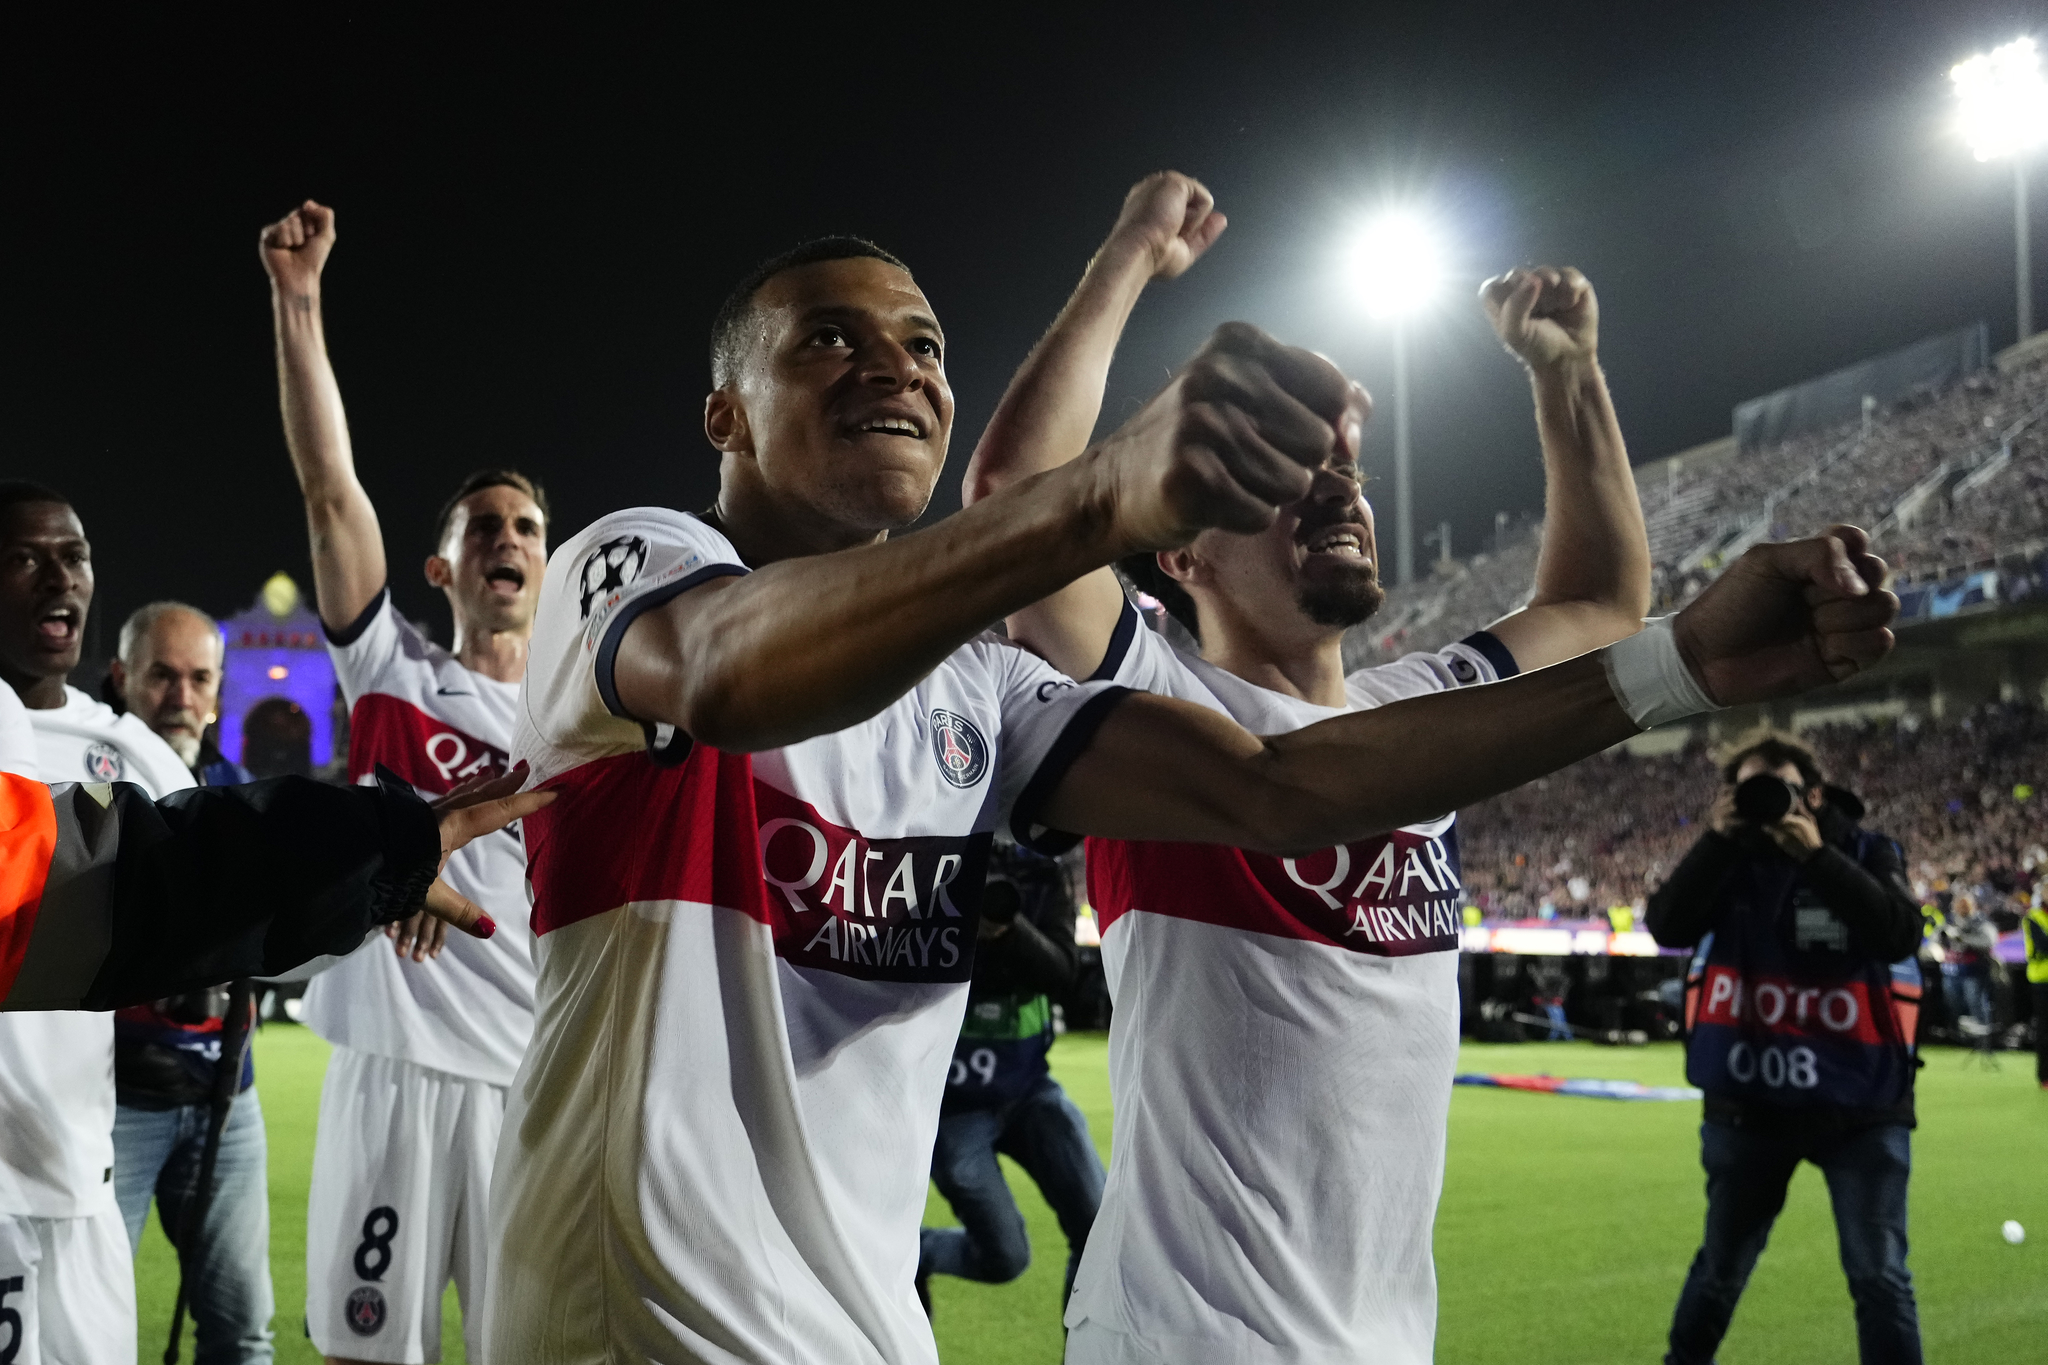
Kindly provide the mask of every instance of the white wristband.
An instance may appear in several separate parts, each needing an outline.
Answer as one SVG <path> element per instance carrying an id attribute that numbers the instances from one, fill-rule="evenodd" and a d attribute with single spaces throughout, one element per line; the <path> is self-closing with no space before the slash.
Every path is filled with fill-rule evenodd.
<path id="1" fill-rule="evenodd" d="M 1606 648 L 1604 657 L 1605 671 L 1616 698 L 1641 730 L 1724 708 L 1714 703 L 1690 672 L 1676 646 L 1671 616 L 1649 620 L 1641 631 Z"/>

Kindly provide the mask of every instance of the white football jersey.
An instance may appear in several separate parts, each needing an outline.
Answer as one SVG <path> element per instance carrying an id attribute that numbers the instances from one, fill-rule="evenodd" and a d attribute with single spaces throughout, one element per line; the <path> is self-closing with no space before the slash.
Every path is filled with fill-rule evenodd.
<path id="1" fill-rule="evenodd" d="M 37 738 L 25 708 L 11 686 L 0 684 L 0 771 L 41 781 Z"/>
<path id="2" fill-rule="evenodd" d="M 746 573 L 729 541 L 694 516 L 643 507 L 604 518 L 557 550 L 545 579 L 514 751 L 560 799 L 527 821 L 540 977 L 536 1038 L 511 1095 L 493 1186 L 489 1356 L 496 1362 L 674 1359 L 765 1362 L 935 1362 L 933 1335 L 912 1289 L 932 1142 L 971 974 L 986 856 L 998 821 L 1026 824 L 1124 689 L 1074 683 L 994 635 L 970 641 L 879 715 L 845 730 L 751 755 L 722 752 L 620 714 L 611 662 L 631 620 L 712 577 Z"/>
<path id="3" fill-rule="evenodd" d="M 499 927 L 488 941 L 450 932 L 440 957 L 421 963 L 400 959 L 382 935 L 312 980 L 305 997 L 305 1022 L 329 1042 L 495 1085 L 509 1085 L 532 1033 L 534 973 L 522 837 L 517 824 L 474 841 L 451 857 L 443 874 L 450 885 L 489 912 Z M 377 766 L 387 767 L 431 799 L 479 773 L 496 775 L 506 769 L 519 686 L 475 673 L 423 635 L 393 607 L 387 587 L 350 628 L 329 635 L 329 647 L 350 713 L 349 775 L 356 782 L 372 781 Z"/>
<path id="4" fill-rule="evenodd" d="M 1086 870 L 1114 1006 L 1110 1045 L 1114 1137 L 1107 1185 L 1066 1314 L 1070 1328 L 1091 1319 L 1164 1360 L 1423 1365 L 1431 1359 L 1436 1310 L 1430 1235 L 1443 1172 L 1445 1127 L 1458 1038 L 1457 956 L 1463 899 L 1453 814 L 1379 837 L 1289 860 L 1216 846 L 1089 839 Z M 1347 708 L 1328 709 L 1252 684 L 1173 646 L 1128 608 L 1096 677 L 1208 706 L 1258 734 L 1282 734 L 1349 711 L 1481 682 L 1515 671 L 1512 656 L 1490 634 L 1350 675 Z"/>
<path id="5" fill-rule="evenodd" d="M 111 1013 L 53 1011 L 0 1014 L 0 1213 L 59 1219 L 88 1216 L 112 1204 L 112 1131 L 115 1107 L 113 1023 Z M 122 716 L 78 689 L 66 687 L 63 707 L 25 711 L 35 739 L 35 763 L 9 769 L 50 782 L 131 782 L 156 799 L 196 785 L 188 769 L 165 742 L 134 716 Z M 19 704 L 13 690 L 0 683 L 7 700 Z"/>

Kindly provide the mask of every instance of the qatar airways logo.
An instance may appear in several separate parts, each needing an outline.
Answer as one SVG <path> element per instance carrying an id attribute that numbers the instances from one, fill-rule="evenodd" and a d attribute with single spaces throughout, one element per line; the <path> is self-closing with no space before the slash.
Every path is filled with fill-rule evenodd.
<path id="1" fill-rule="evenodd" d="M 381 763 L 423 792 L 443 792 L 478 774 L 495 775 L 507 769 L 508 756 L 504 751 L 454 727 L 414 705 L 390 694 L 370 693 L 359 699 L 351 715 L 350 767 L 354 780 L 361 781 Z"/>
<path id="2" fill-rule="evenodd" d="M 1291 888 L 1275 898 L 1312 929 L 1349 948 L 1385 956 L 1454 950 L 1458 945 L 1461 882 L 1454 832 L 1433 838 L 1402 831 L 1381 838 L 1324 850 L 1305 858 L 1277 860 Z M 1279 892 L 1267 876 L 1268 890 Z"/>
<path id="3" fill-rule="evenodd" d="M 876 980 L 964 981 L 970 973 L 980 888 L 985 876 L 988 836 L 928 836 L 873 840 L 826 819 L 795 797 L 756 783 L 762 877 L 773 893 L 771 925 L 780 955 L 790 961 Z"/>

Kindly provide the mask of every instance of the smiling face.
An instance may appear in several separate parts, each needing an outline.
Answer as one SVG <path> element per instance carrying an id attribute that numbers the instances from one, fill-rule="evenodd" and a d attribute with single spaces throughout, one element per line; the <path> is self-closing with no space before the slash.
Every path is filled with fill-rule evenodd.
<path id="1" fill-rule="evenodd" d="M 534 500 L 520 489 L 507 485 L 496 485 L 473 492 L 457 504 L 438 554 L 427 560 L 427 580 L 447 592 L 460 635 L 530 631 L 546 561 L 545 517 Z"/>
<path id="2" fill-rule="evenodd" d="M 1202 534 L 1187 549 L 1161 554 L 1160 565 L 1189 591 L 1206 621 L 1223 616 L 1272 623 L 1294 620 L 1313 633 L 1339 632 L 1369 619 L 1385 601 L 1378 577 L 1374 519 L 1359 482 L 1357 467 L 1346 458 L 1318 470 L 1307 496 L 1281 509 L 1273 524 L 1262 532 L 1246 535 L 1211 530 Z"/>
<path id="3" fill-rule="evenodd" d="M 0 674 L 32 708 L 62 705 L 64 678 L 78 665 L 84 625 L 95 587 L 90 548 L 75 510 L 61 502 L 34 501 L 0 508 Z"/>
<path id="4" fill-rule="evenodd" d="M 748 357 L 733 379 L 707 399 L 706 434 L 727 457 L 725 497 L 763 495 L 785 517 L 808 523 L 822 536 L 855 539 L 906 527 L 923 513 L 945 460 L 954 406 L 943 365 L 943 335 L 925 298 L 905 270 L 874 258 L 852 258 L 797 266 L 770 277 L 753 297 Z"/>

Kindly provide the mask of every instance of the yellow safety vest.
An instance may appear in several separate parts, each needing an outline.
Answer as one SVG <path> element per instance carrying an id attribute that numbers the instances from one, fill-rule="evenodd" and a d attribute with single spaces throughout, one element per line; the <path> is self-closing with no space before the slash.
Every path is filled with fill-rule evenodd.
<path id="1" fill-rule="evenodd" d="M 2048 908 L 2036 907 L 2028 912 L 2023 928 L 2027 952 L 2027 978 L 2030 983 L 2048 983 Z M 2037 949 L 2037 939 L 2043 941 L 2043 946 Z"/>

